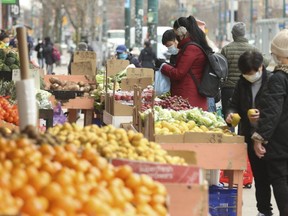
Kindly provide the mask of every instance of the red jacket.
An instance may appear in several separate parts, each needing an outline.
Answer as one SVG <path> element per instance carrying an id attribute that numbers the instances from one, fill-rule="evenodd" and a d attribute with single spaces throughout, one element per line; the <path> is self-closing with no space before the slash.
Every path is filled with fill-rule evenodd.
<path id="1" fill-rule="evenodd" d="M 207 98 L 202 96 L 198 94 L 197 88 L 189 73 L 189 70 L 192 69 L 194 76 L 200 81 L 201 80 L 203 71 L 207 61 L 205 54 L 203 53 L 201 49 L 193 45 L 188 45 L 183 53 L 181 50 L 185 44 L 191 41 L 190 37 L 181 41 L 178 45 L 179 51 L 177 58 L 175 67 L 165 63 L 161 69 L 162 73 L 170 78 L 171 82 L 171 94 L 172 96 L 176 95 L 181 96 L 186 99 L 188 99 L 189 103 L 194 107 L 199 107 L 203 109 L 203 110 L 207 110 Z"/>

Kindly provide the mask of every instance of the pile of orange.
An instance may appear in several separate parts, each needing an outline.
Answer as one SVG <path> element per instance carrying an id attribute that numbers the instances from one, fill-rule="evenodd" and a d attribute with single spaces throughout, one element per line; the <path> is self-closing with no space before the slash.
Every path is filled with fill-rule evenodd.
<path id="1" fill-rule="evenodd" d="M 3 120 L 10 123 L 17 125 L 19 125 L 19 119 L 18 110 L 16 105 L 11 105 L 7 99 L 1 96 L 0 97 L 0 120 Z"/>
<path id="2" fill-rule="evenodd" d="M 167 194 L 164 186 L 145 175 L 134 174 L 129 166 L 114 167 L 103 158 L 97 155 L 96 151 L 92 149 L 85 149 L 80 152 L 75 145 L 57 146 L 43 145 L 39 147 L 31 143 L 28 139 L 22 138 L 15 140 L 8 140 L 0 137 L 0 214 L 15 215 L 21 213 L 22 216 L 40 215 L 51 216 L 93 215 L 102 216 L 130 216 L 143 215 L 156 216 L 167 215 L 166 202 L 166 198 Z"/>

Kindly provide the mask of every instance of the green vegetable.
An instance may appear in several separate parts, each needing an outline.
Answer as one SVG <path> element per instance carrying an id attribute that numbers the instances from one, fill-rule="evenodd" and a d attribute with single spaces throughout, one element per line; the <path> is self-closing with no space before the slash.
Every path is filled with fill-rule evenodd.
<path id="1" fill-rule="evenodd" d="M 0 49 L 0 59 L 4 61 L 2 62 L 4 62 L 6 58 L 6 54 L 4 50 L 5 49 Z"/>
<path id="2" fill-rule="evenodd" d="M 14 64 L 16 60 L 16 59 L 11 57 L 7 57 L 5 61 L 5 64 L 8 66 L 10 66 Z"/>
<path id="3" fill-rule="evenodd" d="M 11 71 L 11 69 L 9 68 L 10 67 L 5 64 L 3 64 L 1 68 L 1 71 Z"/>
<path id="4" fill-rule="evenodd" d="M 13 63 L 10 67 L 11 70 L 18 69 L 20 68 L 18 65 L 14 64 Z"/>

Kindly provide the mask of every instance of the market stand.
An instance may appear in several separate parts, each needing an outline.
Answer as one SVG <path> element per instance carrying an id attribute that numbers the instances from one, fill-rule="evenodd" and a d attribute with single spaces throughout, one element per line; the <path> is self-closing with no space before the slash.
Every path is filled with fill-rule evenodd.
<path id="1" fill-rule="evenodd" d="M 68 110 L 68 121 L 71 123 L 76 122 L 77 118 L 77 110 L 83 110 L 84 114 L 84 125 L 87 125 L 92 124 L 93 119 L 94 115 L 94 101 L 92 97 L 83 95 L 84 96 L 77 96 L 76 94 L 75 98 L 67 100 L 68 101 L 62 101 L 62 108 Z M 53 77 L 57 77 L 60 80 L 79 82 L 81 81 L 85 83 L 90 83 L 94 84 L 96 82 L 92 80 L 91 78 L 84 75 L 68 75 L 70 76 L 64 75 L 45 75 L 44 77 L 44 81 L 48 89 L 50 85 L 49 78 Z M 51 101 L 53 105 L 56 101 L 55 95 L 51 95 Z"/>

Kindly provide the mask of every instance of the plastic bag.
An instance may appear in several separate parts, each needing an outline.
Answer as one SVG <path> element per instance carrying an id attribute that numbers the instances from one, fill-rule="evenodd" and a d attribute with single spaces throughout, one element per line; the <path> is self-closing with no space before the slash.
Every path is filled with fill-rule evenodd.
<path id="1" fill-rule="evenodd" d="M 56 106 L 53 109 L 53 126 L 57 125 L 58 124 L 62 125 L 63 124 L 67 121 L 67 118 L 62 109 L 61 104 L 59 101 Z"/>
<path id="2" fill-rule="evenodd" d="M 171 83 L 170 82 L 170 78 L 161 73 L 161 71 L 155 71 L 155 80 L 154 85 L 156 96 L 159 96 L 166 93 L 170 91 L 170 87 Z"/>

